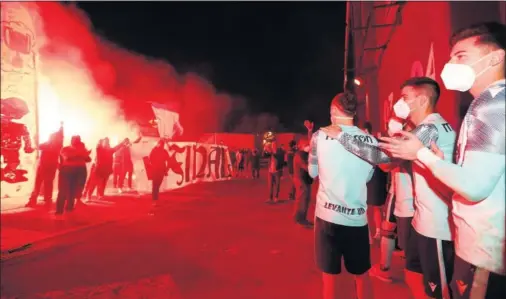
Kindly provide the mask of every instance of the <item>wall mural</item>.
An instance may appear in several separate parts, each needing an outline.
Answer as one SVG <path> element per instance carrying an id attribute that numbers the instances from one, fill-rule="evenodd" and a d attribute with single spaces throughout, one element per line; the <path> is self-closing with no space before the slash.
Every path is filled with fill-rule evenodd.
<path id="1" fill-rule="evenodd" d="M 1 138 L 1 192 L 1 198 L 25 196 L 30 193 L 33 182 L 36 162 L 35 139 L 37 124 L 36 109 L 36 61 L 37 55 L 35 47 L 36 43 L 34 23 L 27 8 L 20 2 L 1 2 L 1 62 L 0 66 L 1 110 L 1 126 L 0 130 Z"/>

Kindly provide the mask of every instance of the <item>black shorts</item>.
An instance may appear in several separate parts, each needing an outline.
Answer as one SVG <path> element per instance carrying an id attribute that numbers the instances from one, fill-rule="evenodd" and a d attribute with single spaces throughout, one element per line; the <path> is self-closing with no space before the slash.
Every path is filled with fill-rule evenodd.
<path id="1" fill-rule="evenodd" d="M 384 205 L 386 201 L 386 194 L 382 193 L 368 193 L 366 204 L 370 206 L 380 207 Z"/>
<path id="2" fill-rule="evenodd" d="M 411 224 L 413 217 L 399 217 L 395 216 L 397 225 L 396 228 L 397 232 L 398 244 L 399 248 L 405 250 L 407 244 L 410 237 L 411 228 Z"/>
<path id="3" fill-rule="evenodd" d="M 388 192 L 387 187 L 387 174 L 380 169 L 381 168 L 376 167 L 374 171 L 373 176 L 367 184 L 367 205 L 376 206 L 382 206 L 385 204 Z"/>
<path id="4" fill-rule="evenodd" d="M 442 298 L 442 289 L 445 288 L 447 289 L 452 277 L 454 257 L 454 245 L 452 241 L 439 240 L 421 235 L 411 225 L 410 228 L 405 250 L 406 262 L 406 270 L 422 274 L 424 279 L 425 291 L 428 296 L 438 299 Z M 443 283 L 441 278 L 444 270 L 446 279 Z"/>
<path id="5" fill-rule="evenodd" d="M 315 238 L 315 260 L 318 267 L 322 272 L 330 274 L 337 274 L 341 273 L 341 265 L 343 257 L 346 269 L 350 274 L 359 275 L 366 273 L 371 267 L 370 255 L 369 232 L 367 225 L 360 227 L 352 227 L 335 224 L 316 218 L 314 230 Z"/>
<path id="6" fill-rule="evenodd" d="M 480 296 L 480 298 L 489 299 L 502 298 L 506 298 L 506 276 L 500 275 L 482 270 L 478 270 L 477 267 L 465 261 L 457 256 L 455 256 L 455 260 L 453 276 L 453 280 L 451 283 L 452 294 L 454 299 L 469 299 L 472 292 L 475 292 L 477 285 L 475 283 L 475 276 L 480 275 L 485 276 L 480 280 L 484 282 L 482 285 L 486 284 L 485 291 L 480 293 L 485 293 L 485 297 Z"/>

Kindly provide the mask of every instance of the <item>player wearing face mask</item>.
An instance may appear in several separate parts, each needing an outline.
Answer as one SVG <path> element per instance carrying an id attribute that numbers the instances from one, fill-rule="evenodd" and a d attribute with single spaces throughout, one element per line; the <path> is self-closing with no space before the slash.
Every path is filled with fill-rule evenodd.
<path id="1" fill-rule="evenodd" d="M 319 182 L 315 215 L 315 257 L 316 263 L 323 275 L 323 299 L 336 299 L 340 291 L 338 275 L 341 271 L 342 258 L 348 272 L 354 275 L 356 285 L 357 297 L 361 299 L 372 298 L 372 286 L 368 272 L 371 265 L 370 260 L 369 232 L 367 222 L 367 194 L 366 185 L 373 173 L 372 165 L 348 152 L 338 141 L 326 135 L 324 131 L 320 130 L 312 135 L 308 161 L 308 169 L 311 177 L 319 177 Z M 337 95 L 331 102 L 331 127 L 342 126 L 342 130 L 354 138 L 376 145 L 377 141 L 359 128 L 353 125 L 353 119 L 358 105 L 356 96 L 350 92 L 346 92 Z"/>
<path id="2" fill-rule="evenodd" d="M 451 37 L 451 60 L 444 68 L 441 75 L 446 88 L 463 92 L 468 90 L 474 97 L 461 126 L 455 165 L 447 159 L 447 154 L 442 155 L 439 150 L 435 149 L 436 154 L 425 148 L 420 140 L 411 134 L 403 134 L 405 138 L 401 140 L 384 139 L 383 147 L 389 150 L 394 157 L 420 161 L 441 181 L 453 190 L 453 216 L 456 228 L 456 256 L 454 276 L 452 288 L 454 298 L 506 298 L 505 235 L 505 86 L 506 25 L 493 22 L 474 25 L 457 32 Z"/>
<path id="3" fill-rule="evenodd" d="M 412 164 L 412 176 L 414 184 L 414 197 L 415 208 L 409 240 L 405 249 L 406 259 L 406 280 L 415 298 L 424 298 L 425 294 L 433 298 L 448 298 L 448 283 L 453 269 L 453 246 L 450 225 L 449 208 L 451 195 L 449 189 L 445 186 L 418 164 Z M 440 94 L 439 85 L 432 79 L 425 77 L 415 77 L 406 81 L 402 86 L 402 97 L 394 106 L 394 112 L 397 118 L 407 120 L 416 126 L 412 132 L 428 147 L 433 143 L 437 144 L 445 153 L 445 158 L 450 161 L 455 147 L 456 135 L 451 126 L 434 110 Z M 352 138 L 343 131 L 336 136 L 346 149 L 373 164 L 388 163 L 392 161 L 390 157 L 378 147 L 365 144 Z"/>

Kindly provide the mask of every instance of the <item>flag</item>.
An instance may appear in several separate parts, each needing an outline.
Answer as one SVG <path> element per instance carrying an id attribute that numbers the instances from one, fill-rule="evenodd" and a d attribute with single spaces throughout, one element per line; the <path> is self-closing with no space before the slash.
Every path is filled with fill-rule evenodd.
<path id="1" fill-rule="evenodd" d="M 165 105 L 153 102 L 151 102 L 153 111 L 158 123 L 158 130 L 160 138 L 165 138 L 172 139 L 176 135 L 183 135 L 183 128 L 179 121 L 179 114 L 175 112 L 169 110 Z"/>

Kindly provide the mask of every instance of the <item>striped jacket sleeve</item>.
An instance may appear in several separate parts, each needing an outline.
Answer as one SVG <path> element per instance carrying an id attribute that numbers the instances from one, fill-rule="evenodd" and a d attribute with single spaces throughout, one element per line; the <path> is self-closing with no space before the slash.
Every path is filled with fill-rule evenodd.
<path id="1" fill-rule="evenodd" d="M 465 147 L 460 149 L 463 156 L 461 166 L 441 159 L 426 148 L 420 149 L 417 155 L 418 160 L 428 167 L 437 178 L 466 200 L 473 202 L 478 202 L 490 196 L 505 172 L 505 130 L 504 126 L 505 120 L 505 87 L 494 96 L 489 92 L 474 100 L 464 120 L 468 128 L 466 136 L 467 140 Z"/>
<path id="2" fill-rule="evenodd" d="M 318 175 L 318 163 L 317 152 L 318 136 L 320 131 L 318 129 L 312 136 L 310 143 L 310 147 L 308 161 L 308 170 L 309 174 L 312 178 L 316 178 Z"/>
<path id="3" fill-rule="evenodd" d="M 387 153 L 377 146 L 369 144 L 353 137 L 352 135 L 342 132 L 341 132 L 337 139 L 343 146 L 348 151 L 362 159 L 374 165 L 385 164 L 393 162 L 391 157 Z M 425 146 L 429 147 L 432 141 L 437 141 L 438 135 L 437 128 L 432 124 L 421 124 L 415 128 L 412 132 L 414 134 L 420 139 Z"/>

